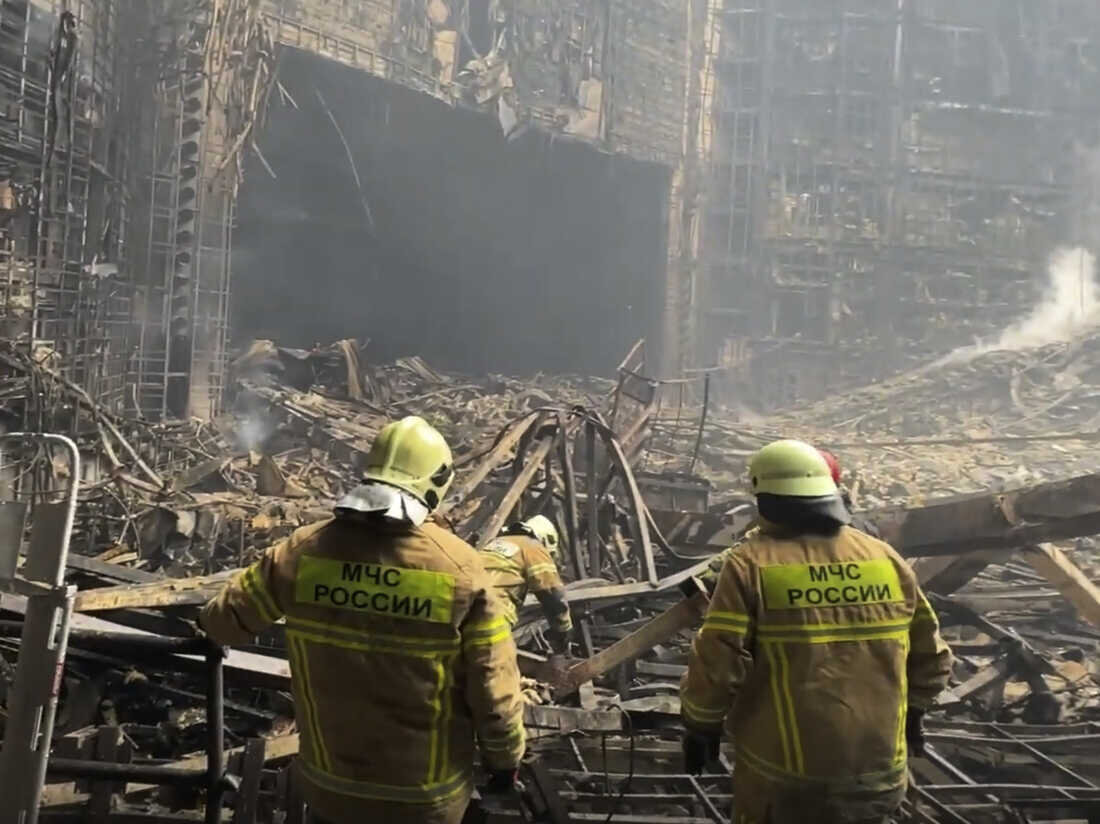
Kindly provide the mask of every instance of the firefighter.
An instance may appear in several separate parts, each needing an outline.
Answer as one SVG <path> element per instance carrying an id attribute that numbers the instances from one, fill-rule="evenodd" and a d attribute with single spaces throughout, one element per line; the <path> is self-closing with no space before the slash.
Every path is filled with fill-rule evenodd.
<path id="1" fill-rule="evenodd" d="M 900 806 L 906 787 L 907 751 L 922 752 L 922 716 L 948 681 L 952 655 L 939 633 L 937 619 L 907 563 L 888 545 L 848 526 L 849 516 L 823 457 L 812 446 L 796 441 L 780 441 L 762 448 L 750 462 L 751 481 L 761 518 L 760 528 L 729 553 L 700 631 L 694 641 L 680 689 L 687 771 L 696 774 L 717 755 L 723 725 L 735 745 L 734 824 L 858 824 L 884 822 Z"/>
<path id="2" fill-rule="evenodd" d="M 267 550 L 258 561 L 235 577 L 202 611 L 200 625 L 218 643 L 244 643 L 284 615 L 301 749 L 297 767 L 314 820 L 339 824 L 362 821 L 459 824 L 471 795 L 475 738 L 490 776 L 489 788 L 503 793 L 512 788 L 525 743 L 516 649 L 478 552 L 451 533 L 425 521 L 446 493 L 455 475 L 451 452 L 441 435 L 421 418 L 408 417 L 383 427 L 370 449 L 364 481 L 336 505 L 334 518 L 299 529 Z"/>
<path id="3" fill-rule="evenodd" d="M 841 468 L 836 457 L 829 451 L 818 449 L 828 468 L 830 476 L 836 486 L 842 502 L 849 515 L 849 523 L 874 537 L 880 537 L 876 526 L 860 516 L 851 514 L 851 499 L 846 489 L 841 486 Z M 731 547 L 713 557 L 707 568 L 698 578 L 712 595 L 727 558 L 737 547 Z M 752 521 L 742 539 L 753 537 L 759 530 L 759 519 Z"/>
<path id="4" fill-rule="evenodd" d="M 565 655 L 568 651 L 569 640 L 573 627 L 564 587 L 557 568 L 559 537 L 554 524 L 545 516 L 537 515 L 525 521 L 514 523 L 504 530 L 503 536 L 492 541 L 482 550 L 483 563 L 493 582 L 510 625 L 514 626 L 518 617 L 518 611 L 530 591 L 539 601 L 549 625 L 547 636 L 556 655 Z"/>

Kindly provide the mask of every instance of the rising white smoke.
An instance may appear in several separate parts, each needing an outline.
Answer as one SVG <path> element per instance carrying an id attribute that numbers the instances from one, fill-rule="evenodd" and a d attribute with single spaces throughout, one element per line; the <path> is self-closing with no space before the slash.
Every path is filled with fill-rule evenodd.
<path id="1" fill-rule="evenodd" d="M 992 351 L 1018 351 L 1037 347 L 1052 343 L 1070 341 L 1100 323 L 1100 287 L 1096 279 L 1096 255 L 1081 247 L 1057 249 L 1051 256 L 1047 267 L 1048 283 L 1043 297 L 1028 315 L 1004 330 L 998 339 L 960 348 L 938 361 L 934 367 L 964 362 Z"/>

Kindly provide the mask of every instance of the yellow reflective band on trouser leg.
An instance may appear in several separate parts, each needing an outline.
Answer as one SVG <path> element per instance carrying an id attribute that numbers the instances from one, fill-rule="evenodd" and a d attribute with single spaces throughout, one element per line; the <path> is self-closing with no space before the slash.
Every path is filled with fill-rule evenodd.
<path id="1" fill-rule="evenodd" d="M 289 651 L 292 657 L 292 675 L 300 681 L 299 691 L 302 697 L 302 710 L 306 727 L 309 731 L 313 763 L 325 770 L 331 769 L 331 765 L 317 716 L 317 708 L 314 695 L 308 660 L 308 651 L 305 641 L 288 633 L 287 642 Z"/>
<path id="2" fill-rule="evenodd" d="M 790 744 L 786 727 L 785 708 L 783 693 L 780 683 L 780 670 L 773 643 L 764 643 L 763 645 L 769 668 L 769 678 L 773 704 L 775 711 L 777 730 L 783 753 L 785 770 L 793 773 L 793 761 Z"/>

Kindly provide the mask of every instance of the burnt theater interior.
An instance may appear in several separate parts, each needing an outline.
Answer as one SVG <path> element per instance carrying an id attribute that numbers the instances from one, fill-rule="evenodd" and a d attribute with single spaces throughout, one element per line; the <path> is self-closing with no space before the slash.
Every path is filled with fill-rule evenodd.
<path id="1" fill-rule="evenodd" d="M 0 822 L 321 822 L 298 775 L 318 740 L 291 617 L 273 620 L 247 643 L 218 647 L 201 626 L 204 606 L 300 531 L 331 519 L 372 473 L 372 448 L 390 423 L 418 415 L 447 441 L 453 482 L 427 506 L 432 523 L 481 553 L 538 516 L 550 525 L 570 626 L 563 653 L 534 590 L 511 613 L 527 755 L 506 794 L 483 793 L 487 760 L 472 765 L 478 788 L 462 821 L 730 824 L 745 814 L 744 750 L 731 735 L 701 772 L 684 767 L 691 712 L 681 701 L 728 548 L 750 546 L 763 523 L 752 464 L 769 444 L 794 438 L 836 457 L 834 490 L 854 528 L 888 544 L 924 596 L 954 657 L 948 683 L 924 714 L 923 750 L 898 745 L 904 797 L 875 821 L 900 824 L 1094 824 L 1100 812 L 1100 4 L 1086 0 L 0 0 L 0 799 Z M 791 820 L 830 824 L 824 790 Z M 776 700 L 795 730 L 800 712 L 775 681 Z"/>

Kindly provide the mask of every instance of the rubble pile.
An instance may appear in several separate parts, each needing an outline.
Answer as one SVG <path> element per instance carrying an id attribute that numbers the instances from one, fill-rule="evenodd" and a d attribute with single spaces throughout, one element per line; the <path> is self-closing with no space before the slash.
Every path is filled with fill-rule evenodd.
<path id="1" fill-rule="evenodd" d="M 333 502 L 358 480 L 371 440 L 387 419 L 421 414 L 444 432 L 454 451 L 459 474 L 439 517 L 464 538 L 481 545 L 518 513 L 547 513 L 565 536 L 561 566 L 578 632 L 573 661 L 564 675 L 550 670 L 541 611 L 529 601 L 517 625 L 532 752 L 539 753 L 555 795 L 581 819 L 724 821 L 730 804 L 727 778 L 680 776 L 677 683 L 707 599 L 692 579 L 745 529 L 753 515 L 743 491 L 744 466 L 752 452 L 774 437 L 797 436 L 837 449 L 864 520 L 911 559 L 958 655 L 955 678 L 931 724 L 937 759 L 913 761 L 919 787 L 907 805 L 907 820 L 927 822 L 930 810 L 970 813 L 983 803 L 1003 804 L 1006 784 L 1035 784 L 1036 805 L 1052 795 L 1068 804 L 1089 789 L 1067 778 L 1061 760 L 1078 770 L 1095 755 L 1095 724 L 1100 722 L 1100 594 L 1093 583 L 1100 575 L 1091 536 L 1100 533 L 1100 479 L 1087 459 L 1058 466 L 1054 456 L 1081 443 L 1050 438 L 1092 421 L 1087 347 L 1055 347 L 1011 357 L 1003 353 L 926 369 L 802 411 L 749 425 L 715 408 L 661 405 L 661 383 L 644 377 L 644 350 L 636 346 L 620 368 L 619 379 L 466 377 L 441 374 L 417 357 L 373 366 L 353 340 L 296 351 L 258 340 L 232 364 L 228 412 L 211 423 L 154 424 L 108 414 L 47 368 L 7 352 L 6 365 L 74 413 L 71 424 L 93 466 L 85 470 L 68 578 L 79 590 L 56 735 L 55 757 L 169 764 L 196 771 L 211 727 L 199 658 L 150 650 L 151 636 L 192 636 L 196 608 L 263 548 L 303 524 L 329 516 Z M 225 661 L 225 745 L 230 767 L 254 791 L 235 793 L 236 821 L 265 821 L 296 804 L 286 768 L 297 747 L 282 626 L 277 624 L 251 646 L 231 650 Z M 78 781 L 49 784 L 48 810 L 195 808 L 196 792 Z M 1 595 L 0 672 L 16 659 L 21 606 Z M 64 466 L 47 455 L 21 456 L 51 489 L 64 481 Z M 1042 410 L 1039 397 L 1057 383 L 1072 394 Z M 1040 455 L 1023 476 L 1007 468 L 1026 455 Z M 905 425 L 922 405 L 934 412 Z"/>

